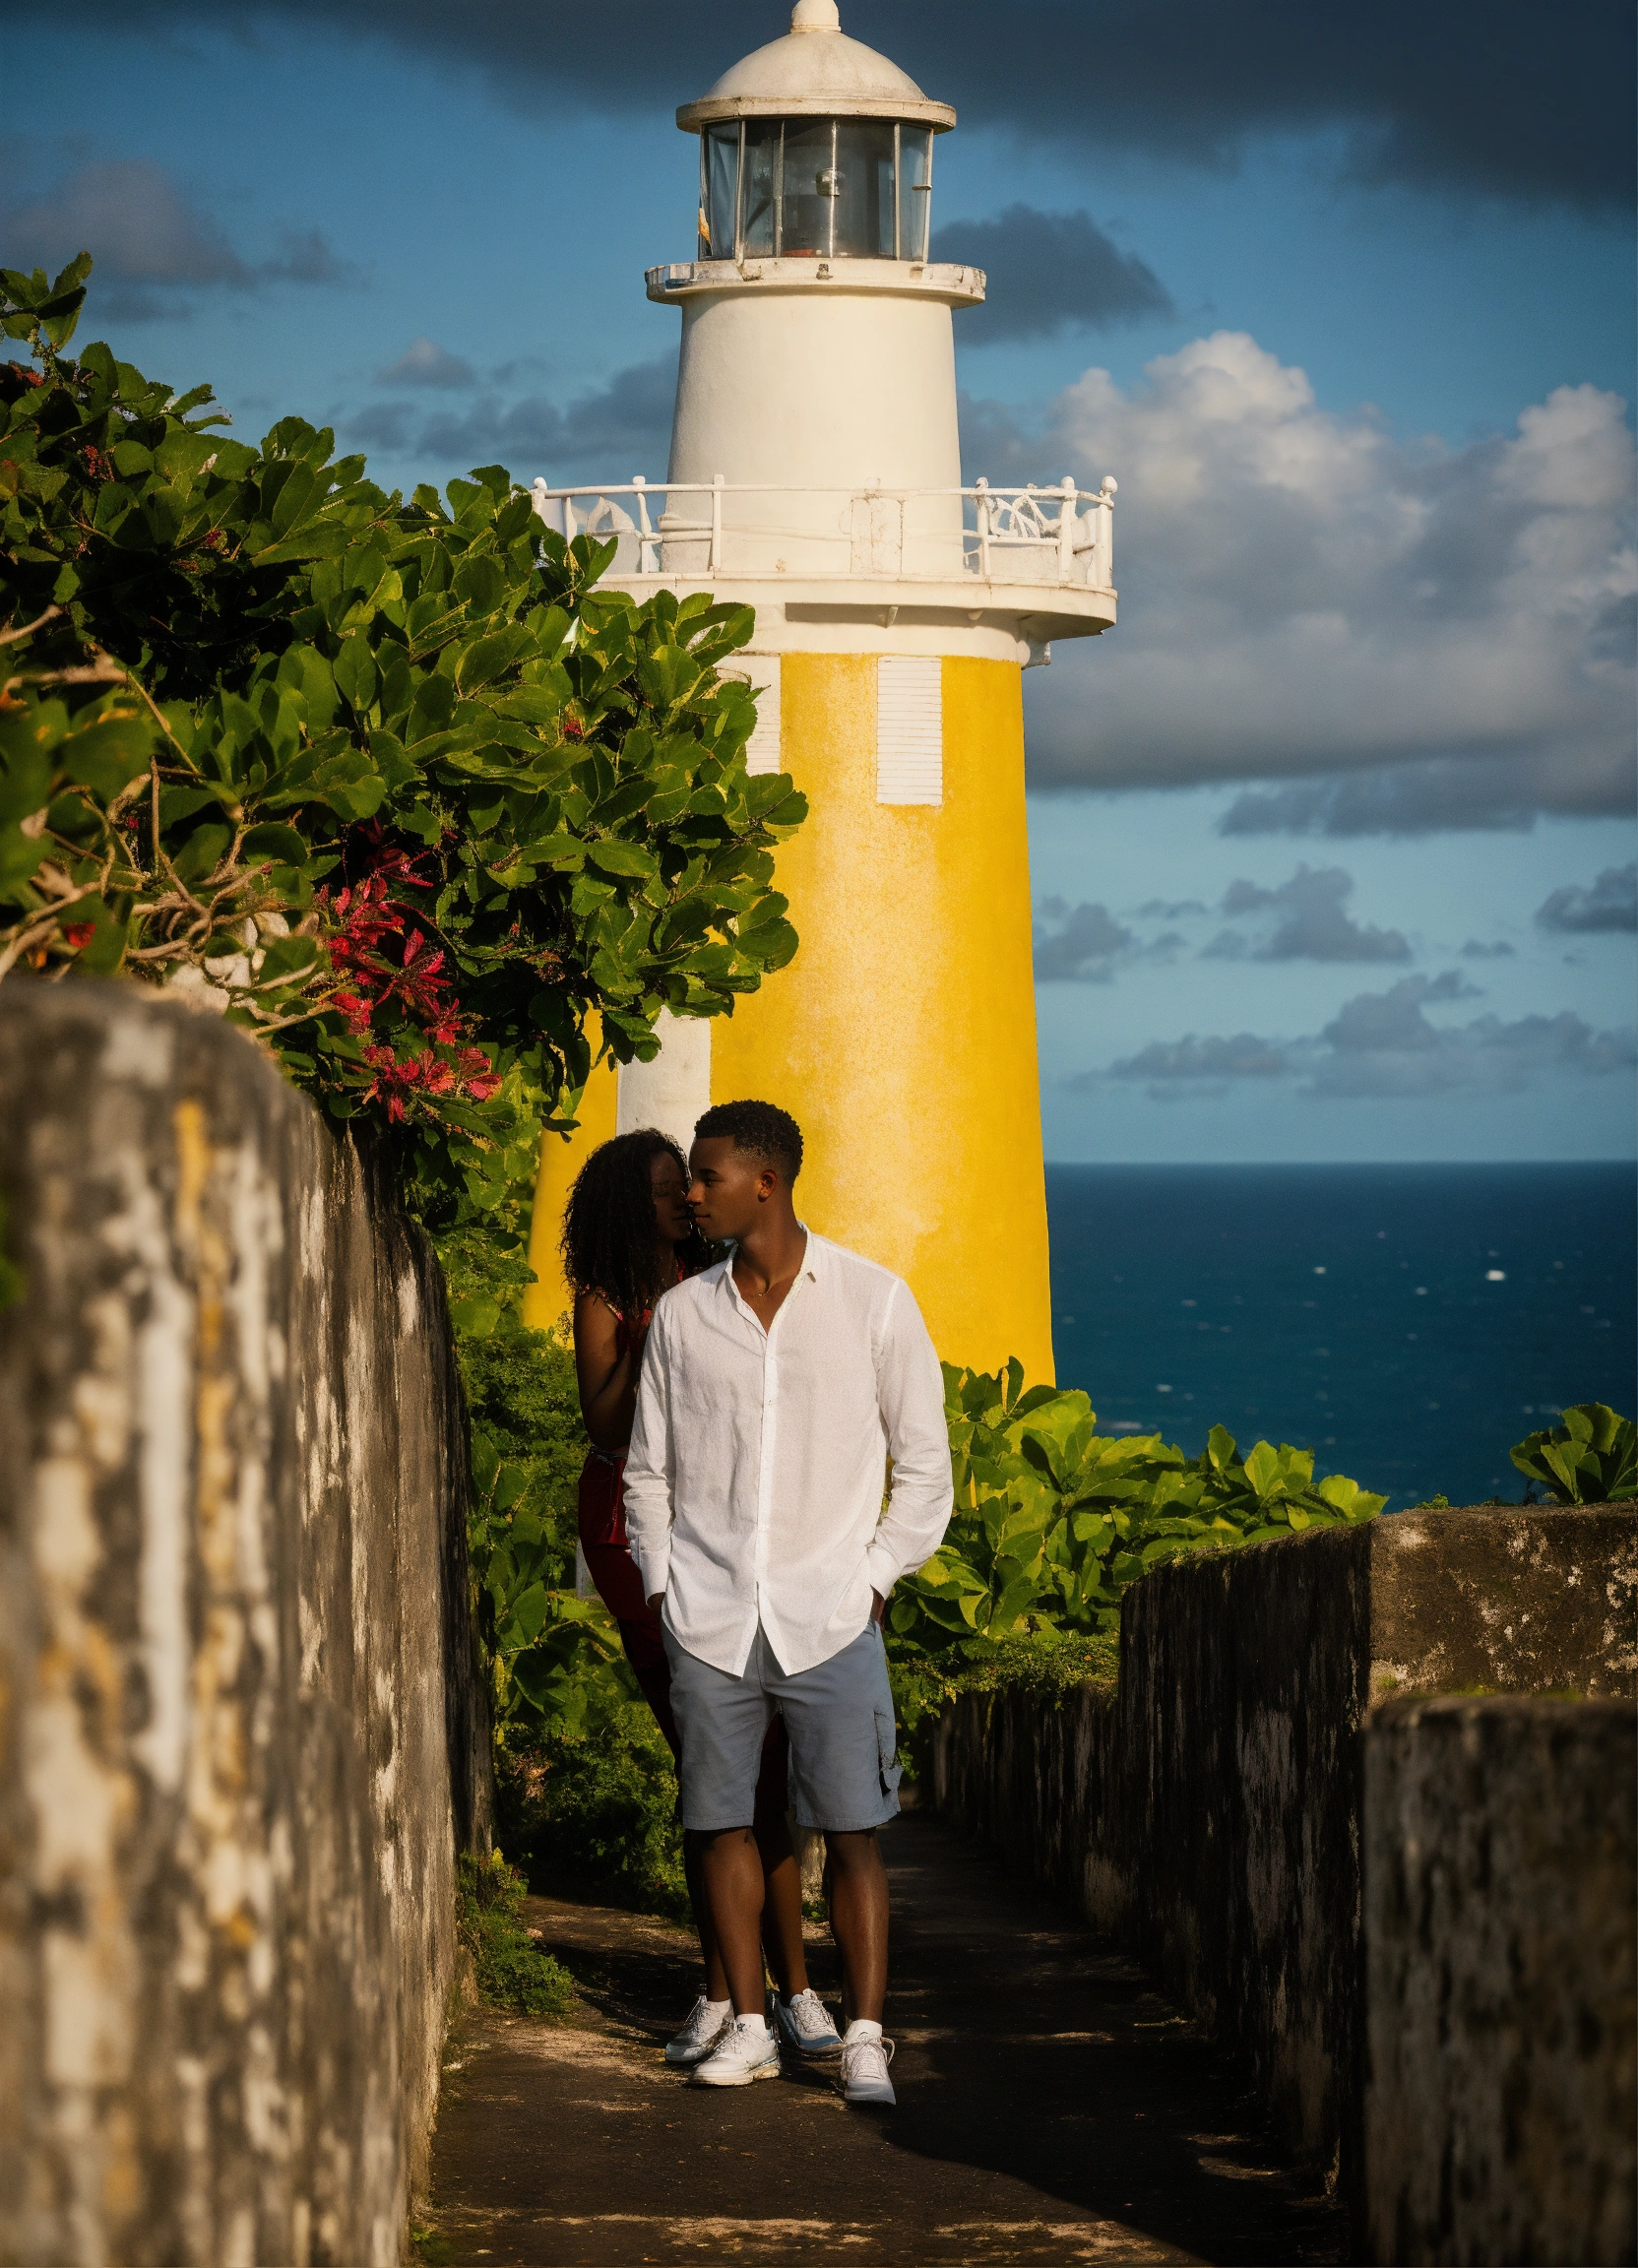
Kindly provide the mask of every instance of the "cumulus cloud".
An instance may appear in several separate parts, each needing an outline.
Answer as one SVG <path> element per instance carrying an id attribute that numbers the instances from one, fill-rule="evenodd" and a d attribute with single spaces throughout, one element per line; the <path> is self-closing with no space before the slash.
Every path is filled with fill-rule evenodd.
<path id="1" fill-rule="evenodd" d="M 1414 1099 L 1467 1092 L 1519 1092 L 1544 1079 L 1593 1078 L 1629 1072 L 1638 1058 L 1638 1041 L 1632 1032 L 1597 1031 L 1573 1011 L 1504 1020 L 1490 1013 L 1457 1024 L 1435 1023 L 1426 1010 L 1475 995 L 1469 980 L 1453 970 L 1434 976 L 1407 976 L 1384 991 L 1351 998 L 1318 1035 L 1284 1041 L 1243 1033 L 1230 1038 L 1198 1037 L 1153 1043 L 1102 1071 L 1084 1073 L 1067 1084 L 1086 1091 L 1108 1079 L 1142 1083 L 1156 1101 L 1222 1094 L 1237 1081 L 1289 1078 L 1296 1094 L 1308 1098 Z"/>
<path id="2" fill-rule="evenodd" d="M 1102 904 L 1085 902 L 1070 909 L 1062 899 L 1046 899 L 1040 908 L 1036 931 L 1034 964 L 1037 980 L 1109 981 L 1118 959 L 1135 946 L 1134 932 L 1114 919 Z"/>
<path id="3" fill-rule="evenodd" d="M 1085 212 L 1050 214 L 1017 202 L 989 220 L 955 220 L 934 231 L 929 248 L 934 260 L 974 265 L 986 271 L 986 300 L 962 316 L 958 338 L 963 346 L 1044 337 L 1079 328 L 1100 328 L 1174 312 L 1172 298 L 1148 265 L 1135 254 L 1123 253 Z"/>
<path id="4" fill-rule="evenodd" d="M 1623 867 L 1604 869 L 1591 886 L 1567 885 L 1552 892 L 1538 911 L 1534 919 L 1544 930 L 1561 933 L 1638 932 L 1638 862 Z"/>
<path id="5" fill-rule="evenodd" d="M 1123 615 L 1115 633 L 1090 650 L 1065 645 L 1032 691 L 1031 755 L 1037 787 L 1126 787 L 1309 776 L 1301 789 L 1276 789 L 1230 815 L 1232 830 L 1396 831 L 1528 816 L 1533 809 L 1630 810 L 1632 798 L 1632 661 L 1625 627 L 1638 590 L 1631 513 L 1634 451 L 1619 398 L 1590 386 L 1564 387 L 1523 411 L 1513 432 L 1455 447 L 1401 442 L 1368 410 L 1343 416 L 1318 407 L 1307 378 L 1238 333 L 1221 333 L 1155 360 L 1129 391 L 1094 368 L 1057 398 L 1043 432 L 1028 437 L 994 406 L 972 421 L 971 471 L 999 478 L 1119 475 L 1115 553 Z M 1342 814 L 1345 788 L 1313 784 L 1316 772 L 1363 772 L 1374 791 Z"/>
<path id="6" fill-rule="evenodd" d="M 250 273 L 256 282 L 279 282 L 339 286 L 354 286 L 366 281 L 366 272 L 360 265 L 340 255 L 320 229 L 284 229 L 279 234 L 280 251 L 277 256 L 259 263 Z"/>
<path id="7" fill-rule="evenodd" d="M 1598 1033 L 1571 1010 L 1552 1016 L 1531 1015 L 1509 1022 L 1487 1014 L 1461 1026 L 1434 1026 L 1423 1013 L 1426 1002 L 1451 995 L 1437 991 L 1438 979 L 1404 977 L 1384 995 L 1364 995 L 1348 1003 L 1320 1036 L 1328 1050 L 1317 1062 L 1308 1092 L 1316 1096 L 1419 1097 L 1465 1090 L 1519 1091 L 1545 1074 L 1590 1076 L 1629 1069 L 1637 1058 L 1632 1034 Z"/>
<path id="8" fill-rule="evenodd" d="M 1242 0 L 1230 10 L 1219 0 L 1019 0 L 999 35 L 992 0 L 848 0 L 846 29 L 889 53 L 938 97 L 955 101 L 967 123 L 1060 147 L 1135 150 L 1204 168 L 1226 169 L 1257 136 L 1326 131 L 1339 173 L 1360 180 L 1625 214 L 1633 176 L 1631 11 L 1615 5 L 1561 5 L 1548 18 L 1525 0 L 1497 0 L 1483 12 L 1409 0 Z M 490 0 L 481 8 L 430 0 L 274 0 L 255 12 L 380 40 L 483 72 L 502 100 L 525 109 L 571 101 L 593 111 L 669 110 L 780 28 L 766 0 L 719 0 L 708 15 L 620 0 L 595 8 L 541 10 L 537 0 Z M 251 17 L 242 0 L 81 0 L 76 22 L 130 32 Z M 32 22 L 32 0 L 2 0 L 0 21 Z"/>
<path id="9" fill-rule="evenodd" d="M 374 383 L 384 387 L 427 389 L 458 389 L 472 386 L 476 375 L 469 363 L 426 337 L 419 337 L 397 359 L 377 372 Z"/>
<path id="10" fill-rule="evenodd" d="M 406 403 L 373 405 L 350 415 L 345 424 L 347 440 L 386 455 L 407 455 L 414 448 L 414 412 Z"/>
<path id="11" fill-rule="evenodd" d="M 1240 931 L 1225 931 L 1203 949 L 1207 957 L 1275 961 L 1307 960 L 1326 962 L 1406 962 L 1412 958 L 1410 946 L 1401 932 L 1356 923 L 1345 909 L 1354 887 L 1353 878 L 1342 868 L 1313 870 L 1301 864 L 1288 881 L 1270 890 L 1240 879 L 1229 883 L 1221 911 L 1230 918 L 1273 913 L 1277 916 L 1272 930 L 1253 946 Z"/>
<path id="12" fill-rule="evenodd" d="M 1534 753 L 1514 756 L 1426 758 L 1240 792 L 1218 822 L 1218 831 L 1227 836 L 1286 836 L 1343 839 L 1376 836 L 1412 838 L 1449 830 L 1525 832 L 1543 815 L 1605 815 L 1619 807 L 1631 771 L 1610 742 L 1606 760 L 1557 763 Z"/>
<path id="13" fill-rule="evenodd" d="M 1106 1076 L 1147 1082 L 1155 1099 L 1167 1099 L 1177 1093 L 1225 1092 L 1230 1082 L 1243 1079 L 1265 1079 L 1285 1076 L 1292 1068 L 1289 1051 L 1282 1043 L 1243 1033 L 1228 1038 L 1188 1036 L 1177 1041 L 1152 1043 L 1132 1056 L 1115 1061 Z M 1067 1083 L 1078 1089 L 1098 1084 L 1102 1075 L 1092 1072 Z"/>
<path id="14" fill-rule="evenodd" d="M 1470 960 L 1515 958 L 1515 948 L 1509 943 L 1502 941 L 1485 942 L 1469 938 L 1460 949 L 1462 958 Z"/>
<path id="15" fill-rule="evenodd" d="M 96 262 L 94 285 L 97 310 L 131 322 L 185 311 L 198 291 L 214 288 L 252 289 L 264 284 L 337 284 L 356 281 L 360 271 L 341 258 L 318 230 L 285 231 L 277 256 L 254 264 L 241 257 L 215 219 L 198 207 L 164 168 L 147 159 L 94 159 L 69 172 L 47 193 L 0 209 L 0 226 L 12 263 L 54 272 L 86 248 Z"/>
<path id="16" fill-rule="evenodd" d="M 506 463 L 525 481 L 542 474 L 555 485 L 601 477 L 622 480 L 632 472 L 662 479 L 667 459 L 676 378 L 674 354 L 630 367 L 564 407 L 539 394 L 511 400 L 491 384 L 465 410 L 442 411 L 417 419 L 404 404 L 382 405 L 356 412 L 346 423 L 347 434 L 388 454 L 416 456 L 443 464 Z"/>

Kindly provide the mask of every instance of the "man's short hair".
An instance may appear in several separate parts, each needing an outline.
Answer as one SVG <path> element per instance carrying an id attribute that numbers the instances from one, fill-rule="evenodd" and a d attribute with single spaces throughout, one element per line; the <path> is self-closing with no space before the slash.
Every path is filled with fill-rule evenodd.
<path id="1" fill-rule="evenodd" d="M 729 1138 L 738 1152 L 778 1171 L 792 1185 L 800 1170 L 803 1157 L 803 1141 L 799 1127 L 788 1113 L 775 1105 L 761 1101 L 736 1101 L 711 1106 L 695 1123 L 695 1139 Z"/>

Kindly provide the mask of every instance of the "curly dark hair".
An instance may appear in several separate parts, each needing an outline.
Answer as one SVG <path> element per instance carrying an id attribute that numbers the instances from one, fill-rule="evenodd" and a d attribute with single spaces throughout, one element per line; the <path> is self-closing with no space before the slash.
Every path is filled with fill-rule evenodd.
<path id="1" fill-rule="evenodd" d="M 803 1139 L 795 1119 L 778 1106 L 761 1101 L 745 1100 L 712 1105 L 695 1123 L 695 1140 L 728 1137 L 738 1152 L 783 1174 L 788 1184 L 794 1184 L 803 1161 Z"/>
<path id="2" fill-rule="evenodd" d="M 566 1278 L 578 1292 L 598 1292 L 621 1316 L 634 1318 L 648 1309 L 670 1283 L 670 1277 L 656 1281 L 656 1221 L 650 1176 L 653 1161 L 662 1155 L 673 1158 L 687 1182 L 688 1165 L 675 1141 L 657 1129 L 648 1128 L 617 1136 L 593 1150 L 571 1187 L 565 1209 L 560 1244 Z M 686 1241 L 675 1249 L 686 1272 L 692 1273 L 709 1261 L 713 1249 L 695 1227 Z"/>

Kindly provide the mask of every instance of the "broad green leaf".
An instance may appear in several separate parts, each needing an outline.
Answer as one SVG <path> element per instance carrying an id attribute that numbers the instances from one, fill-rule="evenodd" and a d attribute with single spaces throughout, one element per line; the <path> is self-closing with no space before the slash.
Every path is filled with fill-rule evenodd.
<path id="1" fill-rule="evenodd" d="M 334 662 L 334 682 L 356 715 L 362 715 L 374 702 L 378 680 L 375 658 L 368 640 L 362 631 L 355 631 L 344 643 Z"/>
<path id="2" fill-rule="evenodd" d="M 204 882 L 217 867 L 231 844 L 233 832 L 232 827 L 208 822 L 195 827 L 183 846 L 174 852 L 171 862 L 179 879 L 189 886 Z"/>
<path id="3" fill-rule="evenodd" d="M 298 865 L 307 857 L 309 846 L 301 834 L 292 827 L 275 822 L 265 822 L 252 827 L 245 834 L 241 847 L 243 855 L 250 860 L 267 860 L 275 863 Z"/>
<path id="4" fill-rule="evenodd" d="M 652 854 L 634 844 L 612 840 L 593 840 L 586 845 L 586 855 L 589 862 L 599 871 L 612 876 L 648 879 L 657 872 L 657 864 Z"/>

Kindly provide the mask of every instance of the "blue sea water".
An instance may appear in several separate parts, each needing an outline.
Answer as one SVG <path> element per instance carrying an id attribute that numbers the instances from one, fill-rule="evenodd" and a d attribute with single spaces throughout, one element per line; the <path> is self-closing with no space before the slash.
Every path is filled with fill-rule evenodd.
<path id="1" fill-rule="evenodd" d="M 1058 1382 L 1089 1392 L 1103 1431 L 1160 1431 L 1194 1454 L 1218 1421 L 1247 1450 L 1259 1437 L 1314 1449 L 1316 1475 L 1337 1470 L 1387 1495 L 1393 1511 L 1440 1492 L 1453 1504 L 1521 1497 L 1525 1484 L 1506 1452 L 1571 1402 L 1603 1401 L 1632 1416 L 1637 1398 L 1638 1199 L 1630 1164 L 1046 1167 Z"/>

